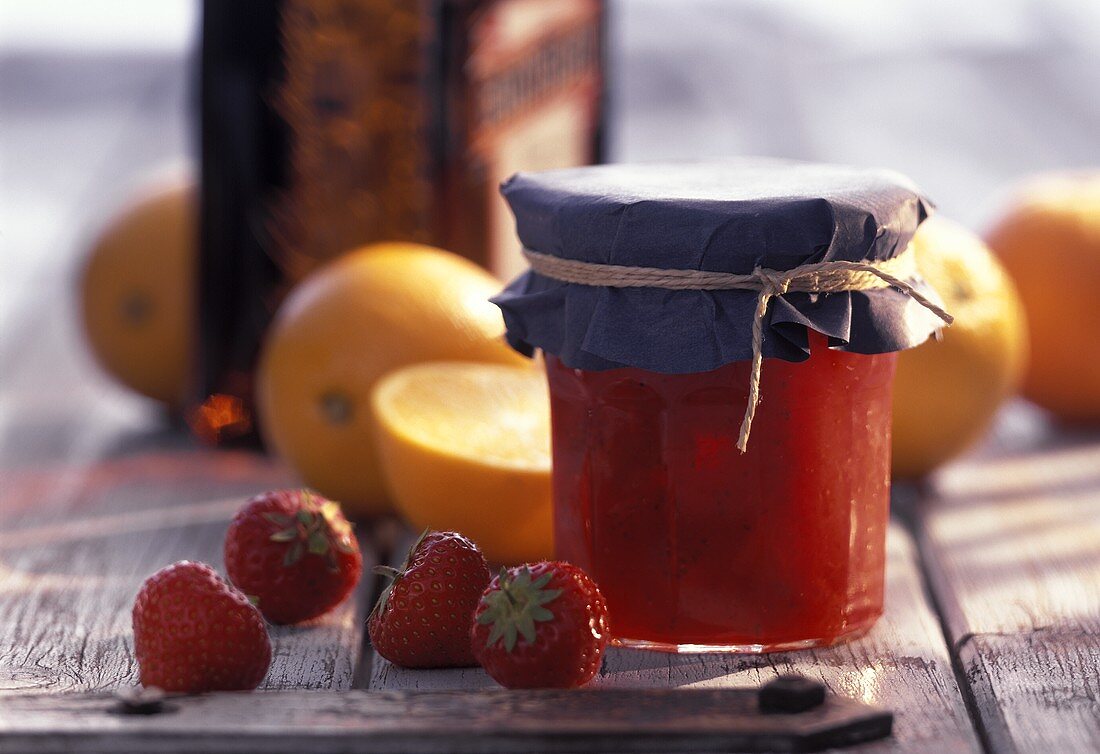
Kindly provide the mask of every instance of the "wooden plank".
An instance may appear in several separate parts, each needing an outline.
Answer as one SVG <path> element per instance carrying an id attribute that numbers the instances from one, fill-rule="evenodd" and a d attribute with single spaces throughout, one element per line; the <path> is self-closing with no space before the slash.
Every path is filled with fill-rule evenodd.
<path id="1" fill-rule="evenodd" d="M 912 539 L 901 526 L 893 524 L 888 539 L 887 602 L 885 615 L 866 637 L 846 645 L 825 649 L 757 656 L 725 654 L 683 655 L 612 649 L 591 688 L 606 689 L 639 688 L 754 688 L 784 673 L 799 673 L 821 681 L 834 693 L 895 711 L 894 739 L 866 746 L 866 751 L 978 751 L 978 744 L 955 680 L 940 626 L 926 599 Z M 481 669 L 419 671 L 399 668 L 375 655 L 369 689 L 380 690 L 486 689 L 496 686 Z"/>
<path id="2" fill-rule="evenodd" d="M 331 693 L 219 694 L 170 700 L 161 713 L 143 716 L 118 714 L 110 696 L 69 695 L 14 699 L 0 709 L 0 746 L 42 752 L 317 752 L 441 752 L 816 751 L 828 746 L 857 743 L 889 732 L 889 716 L 856 702 L 830 696 L 821 707 L 795 714 L 759 714 L 755 692 L 725 689 L 647 690 L 560 691 L 352 692 Z"/>
<path id="3" fill-rule="evenodd" d="M 1029 428 L 1003 435 L 983 453 L 945 471 L 935 479 L 928 500 L 917 512 L 920 545 L 936 600 L 941 607 L 947 632 L 989 748 L 996 751 L 1094 752 L 1100 749 L 1100 433 L 1060 431 L 1031 417 Z M 1008 417 L 1010 426 L 1018 427 L 1024 409 L 1018 408 Z"/>
<path id="4" fill-rule="evenodd" d="M 130 613 L 133 599 L 143 579 L 161 567 L 181 559 L 202 560 L 222 571 L 221 547 L 229 518 L 250 494 L 288 483 L 287 473 L 272 461 L 246 453 L 199 451 L 131 454 L 85 466 L 78 477 L 67 477 L 68 468 L 46 468 L 3 474 L 4 503 L 0 520 L 0 692 L 38 693 L 111 689 L 137 683 L 137 668 L 132 652 Z M 365 615 L 371 583 L 369 576 L 354 596 L 334 612 L 302 627 L 270 627 L 275 655 L 265 688 L 351 688 L 360 659 Z M 365 554 L 367 568 L 375 563 L 369 552 Z M 60 487 L 52 482 L 58 476 L 66 481 Z"/>

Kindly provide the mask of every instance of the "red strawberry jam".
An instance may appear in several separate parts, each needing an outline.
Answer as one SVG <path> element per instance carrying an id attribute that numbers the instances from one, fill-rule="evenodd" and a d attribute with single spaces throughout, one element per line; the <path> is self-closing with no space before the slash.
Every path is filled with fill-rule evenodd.
<path id="1" fill-rule="evenodd" d="M 747 400 L 750 363 L 737 362 L 700 374 L 660 374 L 632 368 L 597 371 L 572 370 L 551 354 L 546 357 L 552 405 L 556 556 L 582 566 L 600 585 L 609 605 L 611 631 L 620 644 L 678 651 L 718 649 L 761 652 L 832 644 L 864 633 L 882 612 L 885 535 L 889 500 L 891 393 L 896 354 L 861 355 L 828 349 L 825 337 L 810 331 L 811 357 L 800 364 L 770 358 L 764 365 L 763 389 L 746 454 L 735 447 Z"/>

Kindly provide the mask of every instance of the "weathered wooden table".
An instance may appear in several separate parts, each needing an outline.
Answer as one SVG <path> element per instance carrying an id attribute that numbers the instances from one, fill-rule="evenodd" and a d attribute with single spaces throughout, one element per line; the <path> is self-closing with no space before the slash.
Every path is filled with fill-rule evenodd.
<path id="1" fill-rule="evenodd" d="M 106 209 L 118 185 L 147 166 L 183 151 L 180 72 L 159 63 L 92 62 L 59 94 L 41 95 L 34 82 L 53 78 L 47 61 L 5 63 L 4 103 L 4 183 L 0 214 L 4 272 L 0 300 L 0 751 L 220 751 L 493 750 L 615 747 L 615 738 L 562 738 L 524 724 L 526 705 L 505 693 L 439 694 L 432 705 L 395 720 L 394 709 L 408 709 L 405 691 L 490 689 L 493 683 L 480 670 L 405 671 L 372 655 L 362 627 L 375 585 L 370 578 L 338 612 L 305 627 L 273 629 L 275 660 L 261 692 L 179 699 L 166 714 L 125 716 L 114 712 L 113 691 L 136 683 L 128 610 L 143 577 L 178 558 L 202 559 L 220 567 L 220 541 L 231 513 L 251 493 L 291 482 L 284 468 L 258 455 L 200 450 L 148 405 L 116 388 L 92 367 L 77 334 L 71 274 L 82 232 Z M 1058 432 L 1025 406 L 1012 408 L 987 446 L 918 489 L 898 489 L 890 532 L 886 615 L 867 637 L 833 649 L 764 656 L 681 655 L 612 650 L 592 687 L 601 689 L 754 687 L 789 670 L 822 680 L 833 693 L 894 710 L 894 737 L 860 747 L 858 751 L 980 751 L 1094 752 L 1100 750 L 1100 434 Z M 653 748 L 702 746 L 687 733 L 678 737 L 647 739 Z M 482 700 L 476 719 L 456 719 L 474 696 Z"/>

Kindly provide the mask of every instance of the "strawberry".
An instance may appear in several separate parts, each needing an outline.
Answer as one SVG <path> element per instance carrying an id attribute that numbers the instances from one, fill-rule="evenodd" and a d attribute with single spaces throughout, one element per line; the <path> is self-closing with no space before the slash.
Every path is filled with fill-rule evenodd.
<path id="1" fill-rule="evenodd" d="M 258 686 L 265 676 L 271 661 L 272 651 L 263 617 L 246 596 L 226 582 L 207 564 L 180 560 L 147 578 L 138 593 L 132 611 L 135 653 L 140 669 L 140 682 L 147 687 L 158 687 L 166 691 L 190 693 L 219 690 L 250 690 Z"/>
<path id="2" fill-rule="evenodd" d="M 278 490 L 255 496 L 237 513 L 226 534 L 224 556 L 227 573 L 233 584 L 253 598 L 263 615 L 272 623 L 287 624 L 302 622 L 326 613 L 344 600 L 359 582 L 362 569 L 362 558 L 356 538 L 338 504 L 305 490 Z"/>
<path id="3" fill-rule="evenodd" d="M 581 568 L 561 561 L 531 564 L 500 571 L 480 598 L 471 631 L 474 654 L 491 677 L 507 688 L 574 688 L 586 683 L 598 672 L 608 640 L 608 613 L 605 600 L 594 581 Z"/>
<path id="4" fill-rule="evenodd" d="M 454 532 L 431 532 L 425 531 L 410 550 L 404 564 L 398 569 L 381 567 L 374 570 L 393 579 L 382 593 L 368 620 L 368 631 L 373 646 L 380 655 L 394 664 L 411 668 L 461 667 L 476 666 L 470 643 L 469 627 L 477 602 L 491 575 L 484 556 L 472 541 Z"/>

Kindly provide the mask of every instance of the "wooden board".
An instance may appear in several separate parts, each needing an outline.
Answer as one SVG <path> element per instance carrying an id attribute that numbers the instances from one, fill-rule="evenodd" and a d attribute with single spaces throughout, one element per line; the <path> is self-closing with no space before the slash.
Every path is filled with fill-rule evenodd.
<path id="1" fill-rule="evenodd" d="M 1016 417 L 1008 416 L 1008 428 L 1017 428 L 990 445 L 986 452 L 938 475 L 926 504 L 918 510 L 919 538 L 929 578 L 984 737 L 993 751 L 1094 752 L 1100 750 L 1100 433 L 1075 433 L 1037 423 L 1032 415 L 1028 431 L 1019 431 L 1021 407 Z"/>
<path id="2" fill-rule="evenodd" d="M 601 691 L 517 691 L 281 693 L 260 695 L 220 694 L 170 700 L 157 715 L 119 715 L 115 702 L 106 695 L 76 695 L 15 699 L 0 710 L 0 745 L 40 752 L 266 752 L 372 752 L 531 752 L 818 751 L 830 745 L 846 745 L 881 737 L 889 732 L 890 715 L 850 700 L 829 696 L 821 706 L 798 714 L 760 714 L 755 693 L 728 689 L 668 690 L 649 689 Z"/>
<path id="3" fill-rule="evenodd" d="M 925 597 L 912 540 L 903 528 L 895 524 L 889 531 L 886 613 L 869 635 L 853 643 L 828 649 L 758 656 L 713 654 L 681 655 L 614 649 L 607 654 L 603 668 L 590 687 L 600 689 L 647 688 L 755 688 L 782 673 L 796 672 L 822 681 L 832 693 L 891 709 L 895 712 L 894 739 L 865 746 L 868 751 L 976 751 L 979 747 L 956 682 L 940 626 Z M 368 688 L 378 690 L 487 689 L 496 685 L 481 669 L 421 671 L 398 668 L 376 655 Z"/>

